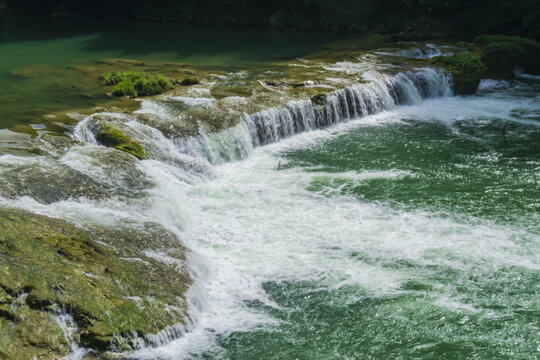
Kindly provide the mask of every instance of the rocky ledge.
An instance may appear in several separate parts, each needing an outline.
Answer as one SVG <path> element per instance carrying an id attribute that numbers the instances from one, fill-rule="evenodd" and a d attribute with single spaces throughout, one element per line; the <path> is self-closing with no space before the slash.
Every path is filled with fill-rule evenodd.
<path id="1" fill-rule="evenodd" d="M 185 250 L 174 236 L 155 224 L 146 224 L 139 231 L 103 229 L 82 229 L 63 221 L 19 210 L 0 208 L 0 338 L 0 359 L 59 359 L 71 352 L 74 346 L 92 348 L 98 355 L 110 351 L 128 351 L 144 344 L 145 335 L 157 333 L 174 325 L 180 326 L 186 319 L 186 291 L 191 282 L 185 263 Z M 72 320 L 74 331 L 62 329 L 61 315 Z M 149 247 L 155 250 L 149 251 L 138 251 Z"/>

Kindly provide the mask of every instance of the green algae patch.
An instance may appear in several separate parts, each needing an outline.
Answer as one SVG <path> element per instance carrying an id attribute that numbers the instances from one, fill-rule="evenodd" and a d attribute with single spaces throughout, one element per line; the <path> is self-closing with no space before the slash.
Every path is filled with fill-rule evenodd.
<path id="1" fill-rule="evenodd" d="M 516 36 L 492 35 L 483 35 L 475 38 L 475 43 L 482 47 L 481 54 L 481 60 L 487 67 L 489 72 L 489 76 L 495 78 L 510 78 L 514 76 L 514 70 L 522 69 L 531 74 L 540 74 L 540 44 L 533 40 Z"/>
<path id="2" fill-rule="evenodd" d="M 136 233 L 113 230 L 82 230 L 66 222 L 17 210 L 0 209 L 0 316 L 0 359 L 32 358 L 57 359 L 69 352 L 68 342 L 53 317 L 55 308 L 63 308 L 71 312 L 78 329 L 75 341 L 98 351 L 131 349 L 133 334 L 140 336 L 157 333 L 166 328 L 184 321 L 186 312 L 185 293 L 190 282 L 186 269 L 179 265 L 169 265 L 173 258 L 177 264 L 183 264 L 185 250 L 172 235 L 157 227 Z M 169 252 L 167 263 L 138 249 L 148 249 L 151 245 Z M 20 354 L 29 354 L 26 358 Z"/>
<path id="3" fill-rule="evenodd" d="M 112 94 L 115 96 L 126 96 L 130 97 L 158 95 L 173 88 L 173 86 L 170 80 L 164 76 L 144 73 L 135 71 L 129 71 L 125 72 L 112 72 L 103 74 L 102 79 L 105 85 L 110 86 L 114 86 Z"/>
<path id="4" fill-rule="evenodd" d="M 146 159 L 147 155 L 142 145 L 141 145 L 132 139 L 119 129 L 108 123 L 101 122 L 97 131 L 96 136 L 96 140 L 107 147 L 111 147 L 116 149 L 130 154 L 140 159 Z"/>
<path id="5" fill-rule="evenodd" d="M 437 57 L 431 60 L 431 64 L 439 66 L 446 67 L 452 75 L 454 83 L 454 94 L 461 95 L 472 94 L 476 91 L 480 82 L 486 71 L 486 68 L 479 57 L 469 52 L 463 52 L 452 56 L 446 56 Z"/>
<path id="6" fill-rule="evenodd" d="M 179 84 L 183 86 L 188 86 L 195 85 L 200 83 L 200 81 L 198 78 L 191 76 L 189 76 L 179 81 Z"/>
<path id="7" fill-rule="evenodd" d="M 70 350 L 69 343 L 67 342 L 61 329 L 54 319 L 52 315 L 39 310 L 32 309 L 23 304 L 2 304 L 1 307 L 11 308 L 12 317 L 6 317 L 4 313 L 0 311 L 0 359 L 60 359 L 69 354 Z"/>

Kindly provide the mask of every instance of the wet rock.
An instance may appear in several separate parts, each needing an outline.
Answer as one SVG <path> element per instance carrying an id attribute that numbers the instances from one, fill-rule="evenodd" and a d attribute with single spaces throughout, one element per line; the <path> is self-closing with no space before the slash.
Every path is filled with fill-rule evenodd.
<path id="1" fill-rule="evenodd" d="M 19 304 L 11 306 L 7 304 L 0 304 L 0 308 L 13 308 L 7 317 L 5 312 L 0 311 L 0 358 L 9 360 L 14 359 L 60 359 L 69 354 L 69 345 L 64 336 L 62 330 L 56 322 L 52 314 L 31 308 L 24 304 Z"/>
<path id="2" fill-rule="evenodd" d="M 198 78 L 190 76 L 185 78 L 180 81 L 179 82 L 180 85 L 187 86 L 199 84 L 200 82 Z"/>
<path id="3" fill-rule="evenodd" d="M 77 325 L 81 344 L 101 352 L 110 349 L 128 350 L 132 348 L 132 335 L 155 334 L 169 326 L 183 322 L 185 318 L 185 293 L 191 281 L 185 266 L 185 250 L 174 236 L 155 224 L 147 224 L 136 230 L 132 228 L 82 230 L 64 221 L 32 214 L 24 211 L 0 209 L 0 227 L 2 231 L 0 247 L 0 357 L 8 359 L 38 358 L 53 359 L 59 358 L 69 351 L 66 339 L 54 319 L 53 306 L 70 310 Z M 169 311 L 172 306 L 179 311 Z M 155 249 L 150 252 L 142 249 Z"/>
<path id="4" fill-rule="evenodd" d="M 318 94 L 311 97 L 311 101 L 315 104 L 319 106 L 325 106 L 326 104 L 326 100 L 327 94 L 323 93 L 319 94 Z"/>
<path id="5" fill-rule="evenodd" d="M 118 126 L 115 126 L 114 122 L 108 121 L 105 117 L 96 123 L 97 126 L 95 136 L 96 140 L 100 143 L 105 146 L 114 148 L 132 155 L 139 159 L 146 159 L 146 152 L 142 145 L 137 142 L 124 133 Z"/>
<path id="6" fill-rule="evenodd" d="M 454 83 L 454 94 L 459 95 L 472 94 L 476 91 L 480 82 L 486 71 L 486 68 L 480 59 L 474 54 L 467 52 L 463 52 L 453 56 L 437 57 L 432 59 L 431 63 L 435 65 L 442 66 L 448 69 L 452 76 Z"/>
<path id="7" fill-rule="evenodd" d="M 23 157 L 4 157 L 0 162 L 0 175 L 4 184 L 0 188 L 0 196 L 11 199 L 28 196 L 39 202 L 47 204 L 58 201 L 78 198 L 97 199 L 108 198 L 112 196 L 133 197 L 152 185 L 145 175 L 137 166 L 137 159 L 130 155 L 111 149 L 100 147 L 73 147 L 60 159 L 41 156 Z"/>

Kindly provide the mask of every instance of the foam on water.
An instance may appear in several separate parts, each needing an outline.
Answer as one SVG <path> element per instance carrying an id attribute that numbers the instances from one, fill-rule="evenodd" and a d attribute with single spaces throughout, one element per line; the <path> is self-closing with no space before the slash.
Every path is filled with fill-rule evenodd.
<path id="1" fill-rule="evenodd" d="M 61 217 L 80 224 L 91 223 L 111 226 L 155 221 L 174 234 L 189 248 L 188 263 L 194 282 L 188 294 L 189 318 L 185 326 L 175 326 L 134 341 L 138 350 L 129 357 L 140 359 L 171 359 L 196 358 L 206 354 L 220 355 L 219 340 L 233 334 L 258 330 L 270 333 L 284 324 L 271 313 L 282 308 L 265 288 L 266 283 L 311 283 L 314 290 L 338 291 L 349 288 L 356 289 L 340 300 L 352 303 L 363 297 L 378 298 L 397 296 L 405 292 L 403 285 L 411 279 L 422 280 L 421 269 L 438 266 L 471 274 L 515 266 L 534 271 L 540 270 L 534 236 L 526 230 L 473 218 L 462 219 L 420 209 L 402 210 L 383 203 L 363 201 L 339 191 L 340 181 L 357 184 L 376 179 L 392 180 L 418 176 L 416 172 L 397 169 L 327 172 L 323 169 L 288 166 L 284 153 L 321 144 L 362 126 L 385 126 L 409 119 L 443 122 L 451 126 L 463 119 L 479 119 L 490 117 L 513 119 L 512 106 L 531 107 L 531 99 L 506 101 L 488 97 L 452 98 L 449 78 L 431 69 L 417 69 L 408 73 L 390 77 L 371 72 L 364 74 L 369 83 L 350 87 L 327 95 L 321 105 L 308 100 L 292 102 L 280 107 L 248 115 L 235 127 L 216 134 L 204 134 L 188 139 L 169 139 L 157 130 L 126 114 L 107 114 L 121 121 L 146 148 L 149 158 L 132 166 L 154 185 L 139 190 L 144 196 L 138 200 L 113 197 L 103 199 L 69 198 L 46 204 L 30 197 L 0 198 L 1 204 L 20 207 L 53 217 Z M 107 165 L 97 167 L 90 152 L 98 148 L 93 127 L 94 116 L 90 116 L 76 126 L 73 137 L 89 145 L 71 149 L 56 163 L 103 183 L 122 189 L 128 176 L 115 176 Z M 464 304 L 451 287 L 438 289 L 437 305 L 470 312 L 477 311 L 474 304 Z M 145 255 L 174 266 L 184 266 L 161 252 L 149 249 Z M 148 102 L 142 110 L 170 119 L 171 114 L 158 104 Z M 3 156 L 0 163 L 17 163 L 21 158 Z M 414 264 L 410 268 L 393 266 L 400 263 Z M 320 189 L 313 191 L 313 183 L 322 184 Z"/>
<path id="2" fill-rule="evenodd" d="M 259 302 L 269 309 L 276 307 L 263 287 L 266 282 L 308 282 L 316 284 L 319 289 L 337 290 L 344 287 L 358 288 L 375 298 L 401 294 L 403 283 L 412 278 L 423 278 L 415 269 L 391 268 L 386 264 L 406 261 L 421 267 L 442 266 L 459 271 L 475 273 L 480 269 L 495 269 L 511 266 L 520 266 L 536 271 L 540 269 L 540 264 L 531 251 L 532 235 L 514 228 L 501 226 L 478 219 L 468 219 L 464 222 L 421 210 L 413 211 L 394 210 L 382 204 L 359 202 L 356 198 L 340 195 L 331 185 L 327 191 L 309 191 L 310 184 L 322 177 L 360 181 L 377 177 L 390 178 L 415 175 L 399 171 L 327 173 L 299 168 L 287 168 L 278 172 L 281 152 L 308 146 L 330 139 L 371 117 L 341 127 L 301 134 L 271 145 L 254 149 L 250 157 L 241 162 L 223 164 L 216 168 L 216 179 L 195 184 L 185 184 L 175 176 L 173 168 L 164 168 L 155 163 L 145 163 L 147 174 L 153 175 L 157 186 L 153 189 L 154 211 L 171 232 L 182 228 L 181 237 L 200 259 L 192 264 L 195 268 L 203 264 L 205 269 L 196 279 L 202 301 L 193 329 L 182 338 L 157 348 L 139 350 L 131 357 L 142 359 L 169 359 L 197 357 L 203 353 L 220 353 L 214 341 L 232 333 L 253 331 L 261 328 L 271 332 L 279 325 L 270 315 L 245 304 Z M 414 107 L 403 107 L 374 116 L 379 121 L 411 116 L 416 112 L 421 118 L 426 106 L 432 110 L 441 105 L 436 99 Z M 474 313 L 479 311 L 472 304 L 465 304 L 448 289 L 443 288 L 434 303 L 447 309 Z M 462 102 L 453 106 L 454 111 L 464 107 Z M 359 252 L 363 254 L 361 260 L 350 255 Z M 177 206 L 189 202 L 189 207 Z M 350 302 L 360 295 L 353 294 Z"/>

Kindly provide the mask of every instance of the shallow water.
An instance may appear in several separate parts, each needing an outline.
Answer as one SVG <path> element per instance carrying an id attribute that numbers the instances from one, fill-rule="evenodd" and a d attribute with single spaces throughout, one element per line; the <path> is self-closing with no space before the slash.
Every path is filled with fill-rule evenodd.
<path id="1" fill-rule="evenodd" d="M 453 98 L 445 75 L 421 68 L 407 76 L 372 78 L 373 83 L 333 94 L 327 100 L 328 112 L 316 113 L 310 101 L 295 101 L 285 108 L 252 114 L 232 130 L 191 139 L 172 139 L 124 114 L 115 114 L 148 149 L 151 159 L 138 162 L 113 150 L 97 146 L 90 127 L 92 116 L 80 123 L 71 135 L 81 142 L 58 156 L 23 157 L 10 155 L 0 156 L 1 203 L 83 224 L 138 227 L 147 222 L 160 223 L 190 249 L 189 266 L 195 282 L 189 293 L 191 322 L 176 332 L 157 334 L 140 341 L 140 348 L 127 359 L 384 359 L 393 358 L 452 359 L 532 359 L 538 356 L 540 316 L 540 217 L 540 83 L 532 81 L 484 81 L 476 95 Z M 365 68 L 362 63 L 341 62 L 333 65 L 346 77 Z M 143 110 L 167 118 L 158 100 L 142 103 Z M 365 99 L 353 109 L 342 100 L 354 94 Z M 399 106 L 390 92 L 397 82 L 404 94 Z M 183 105 L 207 106 L 212 100 L 178 100 Z M 89 51 L 87 43 L 73 53 Z M 92 52 L 107 45 L 89 46 Z M 62 38 L 50 42 L 62 47 Z M 204 61 L 215 61 L 203 52 Z M 293 50 L 287 56 L 301 56 Z"/>
<path id="2" fill-rule="evenodd" d="M 111 101 L 101 86 L 97 75 L 89 76 L 85 71 L 77 71 L 79 67 L 87 67 L 106 59 L 126 59 L 133 60 L 183 63 L 196 68 L 207 68 L 230 71 L 263 66 L 276 62 L 295 59 L 312 53 L 328 42 L 343 38 L 346 34 L 315 32 L 288 33 L 261 29 L 239 29 L 147 23 L 140 24 L 116 19 L 89 20 L 79 19 L 54 20 L 30 17 L 0 16 L 0 107 L 2 111 L 0 118 L 0 128 L 11 128 L 23 124 L 39 124 L 44 122 L 43 116 L 55 112 L 91 108 Z"/>

